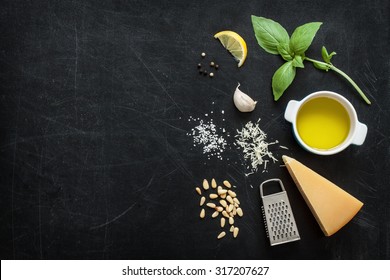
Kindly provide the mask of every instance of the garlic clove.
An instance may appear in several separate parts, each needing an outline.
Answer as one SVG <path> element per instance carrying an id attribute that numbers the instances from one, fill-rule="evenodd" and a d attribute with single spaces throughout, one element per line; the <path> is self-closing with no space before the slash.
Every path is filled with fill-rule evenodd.
<path id="1" fill-rule="evenodd" d="M 237 86 L 233 96 L 233 100 L 236 107 L 240 112 L 252 112 L 255 108 L 257 101 L 255 101 L 249 96 L 243 92 L 239 89 L 240 83 L 238 83 L 238 86 Z"/>

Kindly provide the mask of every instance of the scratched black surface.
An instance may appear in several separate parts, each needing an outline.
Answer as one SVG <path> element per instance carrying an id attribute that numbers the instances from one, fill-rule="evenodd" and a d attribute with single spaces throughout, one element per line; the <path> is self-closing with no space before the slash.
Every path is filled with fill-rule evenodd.
<path id="1" fill-rule="evenodd" d="M 3 259 L 390 259 L 390 180 L 389 147 L 390 125 L 389 43 L 390 9 L 388 1 L 232 1 L 18 1 L 1 1 L 0 18 L 0 155 L 1 171 L 0 254 Z M 186 134 L 194 125 L 189 116 L 207 119 L 203 114 L 212 112 L 215 123 L 233 133 L 248 121 L 261 118 L 261 126 L 271 140 L 277 140 L 290 150 L 272 149 L 279 161 L 282 154 L 293 156 L 342 187 L 365 203 L 364 207 L 349 224 L 332 237 L 325 238 L 286 170 L 277 164 L 270 165 L 268 172 L 245 177 L 242 155 L 233 149 L 225 155 L 229 160 L 208 159 Z M 369 132 L 364 146 L 350 148 L 337 155 L 322 158 L 305 152 L 294 141 L 290 126 L 282 117 L 288 100 L 300 100 L 309 93 L 322 89 L 333 90 L 346 96 L 355 107 L 362 122 L 368 124 Z M 273 102 L 270 86 L 272 74 L 282 62 L 279 57 L 266 54 L 256 43 L 250 21 L 250 14 L 274 18 L 291 33 L 296 26 L 311 21 L 324 22 L 307 54 L 319 59 L 322 44 L 337 52 L 333 62 L 353 77 L 374 103 L 366 106 L 347 82 L 333 73 L 320 72 L 307 63 L 305 69 L 299 70 L 295 82 L 278 103 Z M 218 223 L 210 219 L 200 222 L 198 200 L 193 188 L 205 178 L 230 179 L 236 186 L 245 214 L 237 223 L 240 228 L 239 238 L 217 241 Z M 268 245 L 261 217 L 258 186 L 262 180 L 280 177 L 284 182 L 290 198 L 301 235 L 301 241 L 273 248 Z M 244 66 L 238 70 L 233 59 L 211 35 L 223 29 L 234 29 L 246 39 L 249 52 Z M 252 114 L 238 114 L 232 103 L 232 94 L 238 81 L 242 90 L 260 101 Z M 199 76 L 196 67 L 203 50 L 221 66 L 214 79 Z"/>

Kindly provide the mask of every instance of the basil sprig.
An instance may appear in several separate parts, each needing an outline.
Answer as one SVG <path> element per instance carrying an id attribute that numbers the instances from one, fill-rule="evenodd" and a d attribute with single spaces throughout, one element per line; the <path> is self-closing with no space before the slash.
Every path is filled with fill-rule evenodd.
<path id="1" fill-rule="evenodd" d="M 322 55 L 323 61 L 314 60 L 305 56 L 305 52 L 310 46 L 317 32 L 322 24 L 321 22 L 315 22 L 307 23 L 296 28 L 290 37 L 285 29 L 278 23 L 268 18 L 252 16 L 252 24 L 258 44 L 267 52 L 271 54 L 280 55 L 286 61 L 274 74 L 272 80 L 272 85 L 274 100 L 277 101 L 294 80 L 296 72 L 296 68 L 304 68 L 304 60 L 312 62 L 314 66 L 318 69 L 326 71 L 332 70 L 344 77 L 358 92 L 368 105 L 371 103 L 363 92 L 355 82 L 345 73 L 336 67 L 331 63 L 331 59 L 336 53 L 331 51 L 330 55 L 324 46 L 322 48 Z"/>

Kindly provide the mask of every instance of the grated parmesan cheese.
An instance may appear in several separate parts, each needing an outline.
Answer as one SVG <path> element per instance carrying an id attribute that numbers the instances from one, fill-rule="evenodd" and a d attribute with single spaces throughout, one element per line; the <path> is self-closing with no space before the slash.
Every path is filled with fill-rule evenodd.
<path id="1" fill-rule="evenodd" d="M 271 160 L 275 163 L 277 160 L 269 150 L 269 146 L 278 143 L 278 141 L 268 143 L 266 142 L 267 136 L 265 132 L 260 129 L 259 124 L 260 118 L 256 123 L 248 122 L 241 130 L 237 130 L 236 138 L 236 142 L 238 146 L 238 149 L 242 149 L 245 159 L 250 161 L 250 165 L 247 166 L 247 168 L 250 172 L 246 175 L 248 176 L 258 171 L 259 166 L 263 165 L 263 172 L 267 172 L 267 163 Z"/>

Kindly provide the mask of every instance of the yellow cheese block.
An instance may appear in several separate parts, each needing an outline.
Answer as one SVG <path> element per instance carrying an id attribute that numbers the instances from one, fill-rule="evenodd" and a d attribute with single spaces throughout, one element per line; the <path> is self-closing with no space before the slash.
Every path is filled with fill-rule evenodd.
<path id="1" fill-rule="evenodd" d="M 326 236 L 331 236 L 339 230 L 345 225 L 356 215 L 363 205 L 363 203 L 325 178 L 315 172 L 296 160 L 286 156 L 282 156 L 283 160 L 289 172 L 297 186 L 320 226 Z"/>

